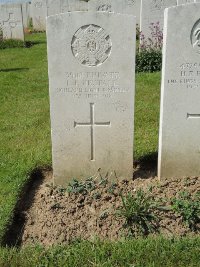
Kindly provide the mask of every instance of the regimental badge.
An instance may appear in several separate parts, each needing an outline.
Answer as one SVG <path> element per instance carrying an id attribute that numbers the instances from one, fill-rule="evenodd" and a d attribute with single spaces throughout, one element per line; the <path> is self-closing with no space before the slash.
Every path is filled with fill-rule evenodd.
<path id="1" fill-rule="evenodd" d="M 74 35 L 72 39 L 71 46 L 72 52 L 75 58 L 82 64 L 86 66 L 92 67 L 101 65 L 103 63 L 107 60 L 110 55 L 112 46 L 111 39 L 109 35 L 104 29 L 99 26 L 91 24 L 90 25 L 86 25 L 81 27 Z"/>
<path id="2" fill-rule="evenodd" d="M 192 30 L 191 33 L 191 43 L 194 49 L 197 53 L 200 53 L 200 20 L 198 20 L 194 25 Z"/>

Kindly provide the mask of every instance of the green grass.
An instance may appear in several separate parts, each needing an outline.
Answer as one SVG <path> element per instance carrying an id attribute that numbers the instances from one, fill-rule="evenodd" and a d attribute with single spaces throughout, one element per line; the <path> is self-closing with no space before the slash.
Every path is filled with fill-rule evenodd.
<path id="1" fill-rule="evenodd" d="M 84 241 L 75 243 L 68 246 L 58 246 L 45 250 L 41 247 L 28 248 L 20 250 L 16 249 L 0 249 L 0 266 L 7 267 L 7 266 L 18 267 L 36 267 L 34 266 L 43 267 L 55 267 L 59 266 L 66 267 L 141 267 L 190 267 L 194 266 L 198 267 L 200 262 L 200 238 L 192 239 L 185 238 L 181 239 L 173 239 L 169 240 L 162 238 L 149 238 L 145 239 L 140 239 L 115 242 L 99 242 L 101 241 L 90 242 Z"/>
<path id="2" fill-rule="evenodd" d="M 29 173 L 37 166 L 46 165 L 51 165 L 51 153 L 48 84 L 46 47 L 45 34 L 34 34 L 25 39 L 36 43 L 31 48 L 17 48 L 0 50 L 0 106 L 0 141 L 1 145 L 0 162 L 0 241 L 5 233 L 6 227 L 12 218 L 14 207 L 24 184 L 29 177 Z M 47 250 L 38 247 L 21 250 L 0 248 L 0 266 L 76 266 L 182 266 L 199 266 L 199 254 L 200 239 L 188 238 L 179 240 L 149 239 L 133 240 L 115 243 L 109 242 L 102 243 L 98 242 L 94 243 L 84 242 L 73 244 L 67 247 L 58 247 Z M 151 156 L 157 153 L 158 137 L 160 73 L 146 74 L 139 73 L 136 77 L 135 135 L 135 159 Z"/>
<path id="3" fill-rule="evenodd" d="M 47 164 L 51 164 L 50 139 L 49 112 L 48 87 L 47 64 L 45 38 L 44 33 L 36 36 L 32 36 L 36 43 L 40 40 L 41 44 L 37 44 L 30 48 L 17 48 L 0 50 L 0 82 L 1 86 L 0 109 L 0 123 L 1 127 L 0 136 L 1 151 L 0 156 L 0 238 L 2 237 L 6 225 L 12 215 L 12 211 L 21 188 L 28 177 L 28 173 L 34 168 L 39 165 Z"/>

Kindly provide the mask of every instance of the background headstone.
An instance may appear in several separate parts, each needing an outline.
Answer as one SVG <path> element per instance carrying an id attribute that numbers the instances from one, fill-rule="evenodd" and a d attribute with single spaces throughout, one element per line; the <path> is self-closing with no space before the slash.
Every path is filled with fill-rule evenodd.
<path id="1" fill-rule="evenodd" d="M 153 31 L 149 28 L 153 26 L 152 24 L 159 23 L 160 30 L 163 30 L 164 16 L 164 9 L 171 6 L 176 6 L 177 4 L 177 0 L 141 0 L 141 9 L 140 26 L 140 30 L 145 37 L 147 39 L 152 37 L 151 32 Z"/>
<path id="2" fill-rule="evenodd" d="M 73 11 L 88 11 L 88 2 L 83 0 L 47 0 L 47 12 L 48 16 L 52 15 L 56 15 L 56 14 L 68 12 Z"/>
<path id="3" fill-rule="evenodd" d="M 20 4 L 6 4 L 4 5 L 0 5 L 0 28 L 2 29 L 3 35 L 3 39 L 17 39 L 25 41 L 24 40 L 23 20 L 22 17 L 22 5 Z"/>
<path id="4" fill-rule="evenodd" d="M 31 14 L 33 26 L 34 30 L 40 31 L 44 31 L 46 30 L 46 26 L 47 8 L 47 0 L 32 0 L 31 3 Z"/>
<path id="5" fill-rule="evenodd" d="M 136 16 L 136 21 L 138 25 L 140 22 L 140 12 L 141 0 L 89 0 L 88 4 L 89 6 L 89 10 L 94 11 L 103 11 L 119 13 L 131 14 L 135 16 Z"/>
<path id="6" fill-rule="evenodd" d="M 161 109 L 160 128 L 159 155 L 158 174 L 160 178 L 166 177 L 200 176 L 200 170 L 200 107 L 199 103 L 200 95 L 200 4 L 195 3 L 166 9 L 165 16 L 163 58 L 162 84 L 161 95 Z"/>
<path id="7" fill-rule="evenodd" d="M 83 0 L 68 0 L 68 8 L 67 6 L 68 11 L 88 11 L 88 2 Z M 62 12 L 66 12 L 66 9 L 63 8 L 64 11 Z M 66 0 L 62 0 L 64 1 Z"/>
<path id="8" fill-rule="evenodd" d="M 99 171 L 105 177 L 107 173 L 120 178 L 131 178 L 133 165 L 133 124 L 134 102 L 135 67 L 135 17 L 128 15 L 117 14 L 105 12 L 71 12 L 54 16 L 47 17 L 47 36 L 51 116 L 53 159 L 53 167 L 55 183 L 64 184 L 72 178 L 86 178 L 93 175 Z"/>
<path id="9" fill-rule="evenodd" d="M 30 18 L 30 10 L 31 2 L 24 2 L 26 3 L 22 3 L 22 11 L 23 23 L 23 27 L 26 28 L 29 26 Z"/>

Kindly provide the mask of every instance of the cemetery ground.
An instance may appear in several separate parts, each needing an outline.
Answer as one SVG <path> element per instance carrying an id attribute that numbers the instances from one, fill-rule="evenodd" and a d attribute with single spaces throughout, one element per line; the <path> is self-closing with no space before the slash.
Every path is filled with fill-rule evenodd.
<path id="1" fill-rule="evenodd" d="M 167 208 L 178 191 L 191 193 L 193 197 L 200 188 L 200 181 L 199 177 L 176 179 L 159 182 L 156 177 L 160 89 L 160 72 L 150 74 L 142 73 L 136 75 L 136 85 L 134 173 L 134 181 L 109 182 L 109 177 L 102 177 L 99 171 L 93 178 L 82 183 L 73 182 L 68 188 L 54 188 L 49 181 L 52 175 L 51 166 L 51 150 L 48 87 L 46 48 L 45 34 L 33 34 L 26 37 L 35 44 L 29 48 L 17 48 L 0 50 L 0 64 L 1 104 L 0 123 L 1 127 L 0 138 L 1 145 L 0 192 L 0 240 L 2 244 L 0 251 L 0 266 L 146 266 L 199 266 L 200 258 L 200 240 L 194 213 L 192 219 L 191 229 L 184 224 L 183 216 L 174 212 L 162 210 L 164 201 Z M 140 219 L 133 224 L 128 221 L 129 212 L 136 202 L 140 205 L 138 211 L 150 220 L 140 228 L 136 227 Z M 199 207 L 199 202 L 191 201 L 184 195 L 178 199 L 185 207 L 188 213 L 195 208 L 195 202 Z M 155 217 L 162 217 L 158 223 L 147 210 L 153 210 L 155 206 L 161 209 L 155 212 Z M 141 233 L 151 232 L 151 229 L 159 230 L 162 235 L 154 233 L 142 238 Z M 136 195 L 136 199 L 130 198 L 126 195 L 129 190 Z M 16 246 L 12 248 L 4 247 L 5 243 L 18 246 L 21 241 L 22 248 Z M 42 243 L 34 246 L 28 246 L 29 240 Z M 122 208 L 121 189 L 126 210 Z M 121 218 L 114 213 L 121 208 Z M 62 230 L 68 228 L 68 235 L 64 236 Z M 89 237 L 92 233 L 100 234 L 98 237 Z M 27 222 L 24 226 L 23 217 L 27 217 Z M 122 227 L 127 218 L 127 228 Z M 14 214 L 16 203 L 18 203 L 16 213 Z M 145 204 L 141 212 L 141 203 Z M 34 221 L 34 215 L 39 222 Z M 83 241 L 84 237 L 90 241 Z M 37 216 L 33 213 L 37 210 Z M 142 188 L 145 192 L 138 190 Z"/>

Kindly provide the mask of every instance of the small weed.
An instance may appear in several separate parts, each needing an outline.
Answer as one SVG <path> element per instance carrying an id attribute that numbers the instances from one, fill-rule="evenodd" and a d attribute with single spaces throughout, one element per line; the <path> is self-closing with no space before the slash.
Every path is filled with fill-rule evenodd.
<path id="1" fill-rule="evenodd" d="M 108 179 L 101 177 L 99 184 L 100 185 L 104 186 L 105 187 L 108 183 Z"/>
<path id="2" fill-rule="evenodd" d="M 108 193 L 113 194 L 115 189 L 116 189 L 117 185 L 117 184 L 113 182 L 109 187 L 108 189 Z"/>
<path id="3" fill-rule="evenodd" d="M 147 235 L 147 234 L 155 231 L 157 226 L 158 219 L 156 215 L 155 217 L 154 211 L 158 208 L 158 203 L 155 202 L 152 196 L 149 195 L 141 189 L 137 190 L 139 191 L 136 191 L 135 195 L 131 195 L 130 193 L 125 196 L 121 194 L 120 194 L 122 201 L 123 208 L 118 209 L 117 214 L 118 216 L 126 218 L 125 219 L 125 223 L 124 227 L 127 228 L 132 236 L 135 235 L 135 230 L 139 231 L 142 235 Z"/>
<path id="4" fill-rule="evenodd" d="M 59 187 L 58 186 L 57 191 L 61 196 L 64 196 L 67 191 L 67 189 L 63 187 Z"/>
<path id="5" fill-rule="evenodd" d="M 200 194 L 196 193 L 192 199 L 191 195 L 186 191 L 184 191 L 179 194 L 178 198 L 174 198 L 172 201 L 172 210 L 181 216 L 185 225 L 187 226 L 193 231 L 197 230 L 196 224 L 200 222 Z"/>
<path id="6" fill-rule="evenodd" d="M 97 200 L 101 198 L 101 196 L 100 192 L 96 192 L 92 195 L 93 199 Z"/>
<path id="7" fill-rule="evenodd" d="M 93 179 L 94 178 L 90 178 L 86 179 L 83 183 L 83 181 L 79 181 L 75 179 L 71 180 L 73 181 L 69 183 L 67 190 L 67 192 L 72 193 L 76 193 L 85 195 L 92 191 L 96 188 L 96 185 Z"/>
<path id="8" fill-rule="evenodd" d="M 107 210 L 105 210 L 100 214 L 99 219 L 102 220 L 103 220 L 107 218 L 109 214 L 109 211 Z"/>

